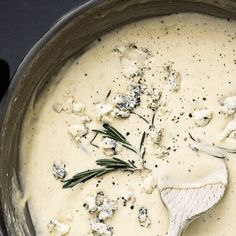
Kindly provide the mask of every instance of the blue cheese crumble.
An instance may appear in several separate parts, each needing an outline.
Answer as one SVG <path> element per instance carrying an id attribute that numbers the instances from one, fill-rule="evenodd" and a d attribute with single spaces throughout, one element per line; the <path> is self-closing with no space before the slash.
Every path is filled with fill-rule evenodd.
<path id="1" fill-rule="evenodd" d="M 156 182 L 158 181 L 151 175 L 149 175 L 149 176 L 145 178 L 141 186 L 144 191 L 148 194 L 150 194 L 156 189 L 157 185 Z"/>
<path id="2" fill-rule="evenodd" d="M 117 207 L 117 201 L 111 199 L 105 198 L 104 197 L 103 203 L 98 208 L 99 213 L 98 214 L 98 219 L 103 221 L 107 219 L 112 217 L 114 213 L 117 209 L 118 205 Z"/>
<path id="3" fill-rule="evenodd" d="M 56 236 L 62 236 L 66 235 L 70 232 L 70 228 L 71 229 L 69 225 L 62 223 L 56 220 L 52 219 L 49 223 L 48 226 L 48 230 L 51 235 Z"/>
<path id="4" fill-rule="evenodd" d="M 116 52 L 120 55 L 121 68 L 121 72 L 124 76 L 125 77 L 130 79 L 133 78 L 139 79 L 140 78 L 144 75 L 144 71 L 148 69 L 150 64 L 150 59 L 152 56 L 149 50 L 145 48 L 138 48 L 135 44 L 131 43 L 129 43 L 129 44 L 118 47 L 113 50 Z"/>
<path id="5" fill-rule="evenodd" d="M 114 213 L 117 209 L 118 208 L 117 201 L 109 198 L 105 197 L 103 192 L 99 192 L 96 194 L 92 194 L 88 196 L 83 206 L 85 207 L 85 208 L 90 214 L 95 213 L 96 213 L 97 217 L 99 220 L 100 221 L 104 221 L 112 217 Z"/>
<path id="6" fill-rule="evenodd" d="M 167 74 L 165 78 L 166 81 L 169 88 L 169 91 L 173 92 L 177 92 L 180 88 L 181 84 L 181 80 L 182 80 L 180 73 L 173 68 L 173 62 L 169 62 L 165 64 L 164 69 Z"/>
<path id="7" fill-rule="evenodd" d="M 131 111 L 135 110 L 133 109 L 140 105 L 140 97 L 137 97 L 124 94 L 117 94 L 113 100 L 113 102 L 118 109 L 122 111 Z"/>
<path id="8" fill-rule="evenodd" d="M 111 112 L 112 112 L 114 107 L 113 106 L 113 105 L 106 103 L 99 103 L 97 104 L 96 105 L 96 112 L 99 119 L 101 121 L 105 123 L 106 122 L 110 123 L 111 121 L 111 116 L 110 118 Z"/>
<path id="9" fill-rule="evenodd" d="M 95 194 L 92 194 L 87 197 L 83 206 L 84 206 L 84 207 L 89 213 L 93 213 L 97 211 L 99 206 L 101 206 L 103 204 L 104 198 L 104 193 L 101 191 Z"/>
<path id="10" fill-rule="evenodd" d="M 149 89 L 146 93 L 147 99 L 147 105 L 148 103 L 147 107 L 152 110 L 155 111 L 163 104 L 161 102 L 162 92 L 158 91 L 157 90 L 152 88 L 153 89 Z"/>
<path id="11" fill-rule="evenodd" d="M 231 96 L 224 98 L 220 100 L 220 111 L 225 114 L 227 115 L 231 115 L 235 113 L 236 111 L 236 96 Z"/>
<path id="12" fill-rule="evenodd" d="M 151 221 L 148 215 L 148 211 L 147 208 L 142 207 L 139 209 L 138 218 L 140 226 L 147 228 L 148 227 L 151 225 Z"/>
<path id="13" fill-rule="evenodd" d="M 134 200 L 135 199 L 134 194 L 134 192 L 130 190 L 127 190 L 123 192 L 121 196 L 122 199 L 126 201 Z"/>
<path id="14" fill-rule="evenodd" d="M 110 226 L 104 223 L 98 222 L 94 223 L 91 224 L 91 229 L 94 236 L 112 236 L 113 234 L 113 227 Z"/>
<path id="15" fill-rule="evenodd" d="M 120 119 L 125 119 L 129 117 L 130 116 L 130 112 L 128 111 L 124 111 L 117 108 L 114 108 L 112 112 L 111 113 L 112 117 L 114 117 Z"/>
<path id="16" fill-rule="evenodd" d="M 85 108 L 85 104 L 83 102 L 79 102 L 75 101 L 73 97 L 69 97 L 62 103 L 56 102 L 52 107 L 55 112 L 60 113 L 63 111 L 67 113 L 73 113 L 77 115 L 81 115 L 84 114 Z"/>
<path id="17" fill-rule="evenodd" d="M 88 132 L 88 128 L 83 124 L 76 124 L 74 125 L 70 125 L 68 126 L 68 130 L 69 134 L 73 137 L 76 142 L 79 142 L 81 138 L 85 136 Z"/>
<path id="18" fill-rule="evenodd" d="M 197 110 L 193 112 L 192 116 L 195 124 L 199 127 L 203 127 L 207 125 L 211 121 L 212 117 L 212 111 L 208 109 L 200 109 L 202 110 Z"/>
<path id="19" fill-rule="evenodd" d="M 66 168 L 65 170 L 66 165 L 61 161 L 57 160 L 53 165 L 53 174 L 56 179 L 64 179 L 66 177 L 67 173 Z"/>
<path id="20" fill-rule="evenodd" d="M 107 138 L 107 137 L 103 139 L 103 146 L 102 144 L 104 154 L 107 156 L 117 155 L 117 154 L 121 152 L 122 148 L 122 144 L 121 146 L 116 140 L 109 138 Z"/>

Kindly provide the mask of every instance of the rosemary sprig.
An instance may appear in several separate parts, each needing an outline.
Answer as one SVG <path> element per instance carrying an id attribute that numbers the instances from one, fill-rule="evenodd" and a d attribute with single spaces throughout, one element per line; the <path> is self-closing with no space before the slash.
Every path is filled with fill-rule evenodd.
<path id="1" fill-rule="evenodd" d="M 120 143 L 121 143 L 121 145 L 134 152 L 137 153 L 136 149 L 132 146 L 120 132 L 110 125 L 108 124 L 103 124 L 103 126 L 104 130 L 100 130 L 94 129 L 91 131 L 95 131 L 93 132 L 103 134 L 103 137 L 106 138 L 110 138 Z"/>
<path id="2" fill-rule="evenodd" d="M 236 154 L 236 149 L 231 149 L 217 146 L 203 143 L 198 139 L 197 140 L 189 133 L 190 138 L 193 140 L 193 144 L 191 144 L 189 145 L 192 150 L 195 151 L 200 151 L 205 153 L 214 157 L 223 159 L 225 158 L 227 154 Z"/>
<path id="3" fill-rule="evenodd" d="M 129 171 L 133 172 L 136 170 L 138 170 L 134 163 L 130 161 L 126 162 L 118 158 L 114 158 L 110 159 L 98 159 L 96 162 L 97 165 L 101 167 L 96 169 L 88 170 L 81 172 L 78 173 L 71 178 L 66 180 L 61 181 L 64 182 L 63 188 L 71 188 L 80 183 L 83 183 L 93 178 L 99 177 L 109 173 L 112 172 L 120 170 L 125 171 Z"/>

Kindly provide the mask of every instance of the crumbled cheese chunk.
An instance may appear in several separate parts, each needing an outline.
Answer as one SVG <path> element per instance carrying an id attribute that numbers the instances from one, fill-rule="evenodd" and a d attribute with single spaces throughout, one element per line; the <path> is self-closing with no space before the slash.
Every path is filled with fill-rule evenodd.
<path id="1" fill-rule="evenodd" d="M 154 144 L 160 145 L 161 142 L 163 137 L 163 129 L 159 128 L 154 128 L 156 127 L 152 126 L 149 129 L 149 134 L 151 139 Z"/>
<path id="2" fill-rule="evenodd" d="M 136 97 L 128 95 L 122 94 L 117 94 L 113 100 L 113 104 L 114 103 L 116 107 L 122 111 L 133 111 L 134 109 L 135 108 L 140 105 L 140 97 Z"/>
<path id="3" fill-rule="evenodd" d="M 96 195 L 91 195 L 87 197 L 85 202 L 83 206 L 84 206 L 86 210 L 90 213 L 96 212 L 98 208 L 97 204 L 96 203 Z"/>
<path id="4" fill-rule="evenodd" d="M 61 161 L 57 160 L 59 161 L 56 161 L 53 165 L 53 174 L 56 179 L 64 179 L 66 177 L 67 173 L 67 171 L 65 169 L 66 165 Z"/>
<path id="5" fill-rule="evenodd" d="M 64 111 L 68 113 L 72 113 L 73 111 L 73 104 L 74 100 L 71 96 L 71 98 L 68 98 L 62 105 Z"/>
<path id="6" fill-rule="evenodd" d="M 85 109 L 85 105 L 84 103 L 75 101 L 73 97 L 68 97 L 62 104 L 57 102 L 58 103 L 53 104 L 52 109 L 58 113 L 59 113 L 63 111 L 67 113 L 73 113 L 78 115 L 82 115 L 84 113 Z"/>
<path id="7" fill-rule="evenodd" d="M 149 220 L 148 212 L 147 208 L 141 207 L 139 210 L 138 218 L 140 226 L 144 227 L 146 228 L 150 226 L 151 222 L 150 218 Z"/>
<path id="8" fill-rule="evenodd" d="M 115 108 L 111 113 L 112 117 L 114 117 L 120 119 L 124 119 L 129 117 L 130 116 L 130 112 L 128 111 L 123 111 L 117 108 Z"/>
<path id="9" fill-rule="evenodd" d="M 72 107 L 72 109 L 73 113 L 78 114 L 83 114 L 85 110 L 85 104 L 81 102 L 73 102 Z"/>
<path id="10" fill-rule="evenodd" d="M 103 220 L 103 221 L 107 219 L 112 217 L 114 213 L 117 209 L 117 202 L 114 200 L 106 198 L 104 198 L 102 205 L 98 207 L 99 215 L 98 213 L 98 218 L 99 220 Z"/>
<path id="11" fill-rule="evenodd" d="M 181 81 L 181 77 L 179 72 L 173 71 L 169 74 L 169 75 L 167 79 L 170 89 L 170 91 L 178 91 L 180 87 Z"/>
<path id="12" fill-rule="evenodd" d="M 63 109 L 62 104 L 58 103 L 55 103 L 55 105 L 54 103 L 52 107 L 54 111 L 58 113 L 62 112 Z"/>
<path id="13" fill-rule="evenodd" d="M 141 96 L 144 92 L 146 88 L 146 86 L 139 84 L 135 84 L 137 83 L 130 85 L 130 95 L 124 94 L 118 94 L 114 97 L 113 102 L 113 103 L 116 108 L 113 109 L 112 113 L 111 113 L 113 117 L 120 118 L 120 119 L 127 118 L 131 115 L 130 114 L 134 109 L 135 108 L 140 105 L 141 100 Z"/>
<path id="14" fill-rule="evenodd" d="M 68 127 L 68 131 L 73 138 L 74 138 L 76 142 L 80 141 L 80 139 L 88 133 L 88 128 L 83 124 L 74 124 L 76 125 L 71 125 Z"/>
<path id="15" fill-rule="evenodd" d="M 112 236 L 113 234 L 113 227 L 110 226 L 104 223 L 98 222 L 94 223 L 92 223 L 91 226 L 92 231 L 94 236 Z"/>
<path id="16" fill-rule="evenodd" d="M 101 206 L 103 204 L 104 198 L 104 193 L 101 191 L 95 194 L 92 194 L 87 197 L 85 202 L 84 205 L 85 209 L 90 213 L 93 213 L 97 211 L 99 206 Z"/>
<path id="17" fill-rule="evenodd" d="M 161 102 L 161 98 L 162 94 L 161 92 L 156 90 L 157 89 L 150 89 L 152 90 L 148 90 L 146 94 L 148 98 L 147 101 L 147 105 L 148 103 L 147 107 L 152 110 L 155 111 L 162 105 Z"/>
<path id="18" fill-rule="evenodd" d="M 236 95 L 234 96 L 232 96 L 224 98 L 220 100 L 220 111 L 228 115 L 234 114 L 236 110 Z"/>
<path id="19" fill-rule="evenodd" d="M 129 190 L 127 190 L 123 192 L 121 196 L 121 198 L 125 200 L 126 201 L 128 201 L 134 199 L 134 192 Z"/>
<path id="20" fill-rule="evenodd" d="M 197 126 L 202 127 L 206 126 L 210 121 L 212 118 L 212 111 L 208 109 L 202 109 L 200 110 L 194 111 L 192 115 L 195 123 Z"/>
<path id="21" fill-rule="evenodd" d="M 150 61 L 148 60 L 151 58 L 151 54 L 148 49 L 144 48 L 139 48 L 134 44 L 130 44 L 123 46 L 119 47 L 115 49 L 121 56 L 122 74 L 127 78 L 142 77 L 145 69 L 149 68 Z"/>
<path id="22" fill-rule="evenodd" d="M 129 190 L 124 191 L 121 195 L 121 199 L 123 200 L 123 205 L 126 206 L 127 202 L 131 201 L 133 204 L 136 200 L 136 199 L 134 195 L 134 192 Z"/>
<path id="23" fill-rule="evenodd" d="M 146 193 L 151 194 L 153 192 L 157 185 L 155 179 L 151 174 L 150 176 L 146 177 L 143 182 L 141 186 L 144 190 Z"/>
<path id="24" fill-rule="evenodd" d="M 173 92 L 177 92 L 180 88 L 182 78 L 181 77 L 180 73 L 176 71 L 173 67 L 174 62 L 170 62 L 168 63 L 164 66 L 164 70 L 167 72 L 167 76 L 165 78 L 169 87 L 169 90 Z"/>
<path id="25" fill-rule="evenodd" d="M 223 140 L 231 135 L 231 137 L 234 137 L 236 130 L 236 119 L 234 119 L 230 121 L 225 128 L 222 133 L 220 137 L 221 140 Z"/>
<path id="26" fill-rule="evenodd" d="M 105 197 L 103 192 L 99 192 L 96 194 L 92 194 L 87 197 L 83 206 L 84 206 L 87 211 L 92 214 L 96 212 L 99 220 L 103 221 L 107 219 L 112 217 L 114 213 L 117 209 L 117 201 L 115 200 L 110 199 L 106 197 Z"/>
<path id="27" fill-rule="evenodd" d="M 97 206 L 101 206 L 103 204 L 105 196 L 103 192 L 101 191 L 97 193 L 96 198 L 96 204 Z"/>
<path id="28" fill-rule="evenodd" d="M 147 89 L 147 86 L 143 84 L 137 83 L 132 83 L 130 86 L 130 91 L 132 96 L 136 97 L 140 97 L 144 94 L 146 89 Z"/>
<path id="29" fill-rule="evenodd" d="M 49 223 L 48 226 L 49 233 L 55 236 L 62 236 L 68 234 L 70 230 L 70 226 L 66 224 L 60 222 L 56 220 L 52 219 Z"/>
<path id="30" fill-rule="evenodd" d="M 110 123 L 111 121 L 111 112 L 112 112 L 114 107 L 112 106 L 114 105 L 103 103 L 98 103 L 100 104 L 96 104 L 96 111 L 98 116 L 100 120 L 101 121 L 105 123 Z"/>
<path id="31" fill-rule="evenodd" d="M 109 138 L 108 139 L 107 137 L 103 139 L 103 150 L 105 155 L 110 156 L 118 154 L 122 149 L 122 147 L 118 142 L 113 139 Z"/>

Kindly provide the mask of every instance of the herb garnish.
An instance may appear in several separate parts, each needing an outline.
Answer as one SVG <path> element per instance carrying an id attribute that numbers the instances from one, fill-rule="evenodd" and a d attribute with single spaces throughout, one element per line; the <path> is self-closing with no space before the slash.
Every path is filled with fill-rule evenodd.
<path id="1" fill-rule="evenodd" d="M 106 101 L 108 99 L 111 93 L 111 90 L 109 90 L 106 96 Z"/>
<path id="2" fill-rule="evenodd" d="M 98 134 L 102 134 L 104 138 L 109 138 L 121 143 L 121 145 L 134 152 L 141 157 L 141 164 L 142 168 L 141 169 L 137 169 L 137 168 L 134 164 L 134 162 L 130 161 L 126 162 L 118 158 L 106 159 L 98 159 L 95 163 L 101 167 L 102 168 L 93 169 L 85 171 L 78 173 L 71 178 L 66 180 L 61 181 L 64 182 L 63 188 L 71 188 L 80 183 L 84 183 L 84 182 L 93 178 L 99 177 L 109 173 L 114 172 L 119 170 L 126 171 L 130 171 L 132 172 L 136 170 L 150 170 L 144 167 L 144 158 L 146 150 L 143 146 L 146 136 L 146 132 L 143 132 L 140 143 L 139 150 L 137 151 L 126 139 L 120 132 L 110 125 L 108 124 L 103 124 L 103 126 L 104 130 L 99 130 L 95 129 L 91 130 L 95 132 L 95 136 L 93 138 L 90 142 L 90 144 L 94 146 L 99 148 L 99 146 L 95 145 L 93 142 L 96 138 Z"/>
<path id="3" fill-rule="evenodd" d="M 83 183 L 90 179 L 102 176 L 111 172 L 117 171 L 119 171 L 117 170 L 135 172 L 133 171 L 138 170 L 134 163 L 131 161 L 126 162 L 120 159 L 116 158 L 111 158 L 113 159 L 98 159 L 96 162 L 97 165 L 101 167 L 102 168 L 93 169 L 81 172 L 78 173 L 71 178 L 66 180 L 61 181 L 64 182 L 63 188 L 71 188 L 80 183 Z"/>
<path id="4" fill-rule="evenodd" d="M 203 143 L 198 139 L 193 138 L 193 136 L 189 133 L 190 138 L 194 141 L 194 143 L 189 145 L 192 150 L 195 151 L 200 151 L 205 153 L 214 157 L 223 159 L 225 158 L 227 154 L 236 154 L 236 149 L 232 149 L 216 146 L 212 144 L 213 145 Z"/>
<path id="5" fill-rule="evenodd" d="M 122 134 L 113 127 L 111 125 L 107 124 L 103 124 L 103 126 L 104 130 L 100 130 L 94 129 L 91 131 L 95 131 L 93 132 L 103 134 L 103 137 L 106 138 L 110 138 L 120 143 L 121 143 L 122 146 L 125 147 L 130 150 L 136 153 L 137 153 L 137 151 L 126 139 Z M 92 141 L 96 138 L 95 136 Z"/>

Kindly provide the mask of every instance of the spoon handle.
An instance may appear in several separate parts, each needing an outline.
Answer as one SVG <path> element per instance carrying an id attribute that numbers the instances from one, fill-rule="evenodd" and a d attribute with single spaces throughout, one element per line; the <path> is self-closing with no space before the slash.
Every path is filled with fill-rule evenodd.
<path id="1" fill-rule="evenodd" d="M 169 224 L 168 236 L 182 236 L 185 226 L 186 225 L 182 223 L 182 222 L 178 220 L 178 215 L 175 215 L 175 217 L 170 217 Z"/>

